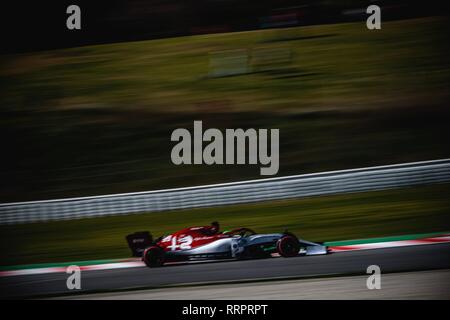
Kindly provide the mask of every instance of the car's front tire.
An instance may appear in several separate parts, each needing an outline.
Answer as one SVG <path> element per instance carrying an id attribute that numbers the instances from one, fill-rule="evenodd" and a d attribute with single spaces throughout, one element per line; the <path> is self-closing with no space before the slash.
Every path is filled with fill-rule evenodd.
<path id="1" fill-rule="evenodd" d="M 300 248 L 300 245 L 298 239 L 291 235 L 284 235 L 284 236 L 280 238 L 277 242 L 277 246 L 276 247 L 279 254 L 284 257 L 291 257 L 298 256 Z"/>
<path id="2" fill-rule="evenodd" d="M 146 249 L 145 250 L 143 254 L 143 260 L 147 267 L 153 268 L 156 267 L 161 267 L 164 263 L 164 250 L 161 248 L 157 246 L 153 246 Z"/>

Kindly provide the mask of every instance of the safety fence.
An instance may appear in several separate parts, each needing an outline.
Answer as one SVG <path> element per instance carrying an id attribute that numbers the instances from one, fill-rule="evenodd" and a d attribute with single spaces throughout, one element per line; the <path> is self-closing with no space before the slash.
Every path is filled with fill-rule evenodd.
<path id="1" fill-rule="evenodd" d="M 217 206 L 313 196 L 377 190 L 427 184 L 450 182 L 450 159 L 437 160 L 391 165 L 336 171 L 228 183 L 211 185 L 121 194 L 39 201 L 8 203 L 0 204 L 0 224 L 11 224 L 85 218 L 150 212 L 156 212 L 181 209 Z"/>

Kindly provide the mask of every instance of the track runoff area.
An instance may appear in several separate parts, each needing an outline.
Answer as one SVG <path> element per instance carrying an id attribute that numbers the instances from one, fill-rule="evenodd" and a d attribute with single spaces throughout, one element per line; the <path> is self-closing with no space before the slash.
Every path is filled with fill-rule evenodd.
<path id="1" fill-rule="evenodd" d="M 69 299 L 226 299 L 375 299 L 417 298 L 422 299 L 450 299 L 450 292 L 447 285 L 450 274 L 450 232 L 330 242 L 324 243 L 330 248 L 330 254 L 323 256 L 263 259 L 208 263 L 209 262 L 186 263 L 153 269 L 147 268 L 140 259 L 122 259 L 65 263 L 48 265 L 36 265 L 5 267 L 0 271 L 1 298 L 46 298 Z M 69 290 L 67 286 L 68 277 L 67 268 L 72 265 L 78 265 L 81 271 L 81 287 L 77 290 Z M 379 268 L 381 276 L 381 290 L 369 290 L 369 279 L 374 268 Z"/>

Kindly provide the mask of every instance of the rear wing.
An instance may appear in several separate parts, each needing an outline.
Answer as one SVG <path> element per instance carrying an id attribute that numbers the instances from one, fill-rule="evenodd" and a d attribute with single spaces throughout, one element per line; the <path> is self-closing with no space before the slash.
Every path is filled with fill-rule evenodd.
<path id="1" fill-rule="evenodd" d="M 132 252 L 132 256 L 137 257 L 141 257 L 143 253 L 144 250 L 152 244 L 153 240 L 152 235 L 147 231 L 143 231 L 139 232 L 136 232 L 132 234 L 127 235 L 126 238 L 128 245 Z"/>

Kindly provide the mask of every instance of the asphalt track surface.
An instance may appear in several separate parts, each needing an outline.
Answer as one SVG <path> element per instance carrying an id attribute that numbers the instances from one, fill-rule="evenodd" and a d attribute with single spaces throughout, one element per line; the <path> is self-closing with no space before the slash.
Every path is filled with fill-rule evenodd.
<path id="1" fill-rule="evenodd" d="M 81 295 L 73 295 L 55 298 L 55 299 L 104 300 L 187 300 L 248 300 L 313 300 L 317 299 L 326 300 L 345 300 L 350 299 L 354 300 L 371 299 L 417 299 L 450 300 L 450 269 L 441 270 L 408 272 L 381 274 L 379 290 L 369 290 L 366 285 L 368 276 L 345 276 L 296 280 L 271 281 L 247 283 L 179 287 L 158 289 L 139 290 Z"/>
<path id="2" fill-rule="evenodd" d="M 159 288 L 178 285 L 183 285 L 240 282 L 250 282 L 262 280 L 273 280 L 342 275 L 365 275 L 368 265 L 378 265 L 383 273 L 444 269 L 450 269 L 450 243 L 415 246 L 344 252 L 320 256 L 299 257 L 291 258 L 275 258 L 252 260 L 180 265 L 151 269 L 145 267 L 92 271 L 82 271 L 81 276 L 81 290 L 68 290 L 66 284 L 68 274 L 60 273 L 4 277 L 0 278 L 0 298 L 24 298 L 50 296 L 59 296 L 77 293 L 106 292 L 116 290 L 121 290 Z"/>

